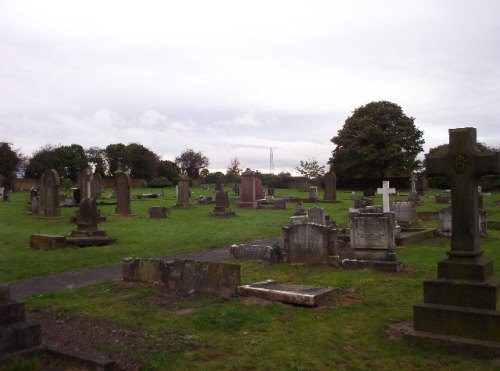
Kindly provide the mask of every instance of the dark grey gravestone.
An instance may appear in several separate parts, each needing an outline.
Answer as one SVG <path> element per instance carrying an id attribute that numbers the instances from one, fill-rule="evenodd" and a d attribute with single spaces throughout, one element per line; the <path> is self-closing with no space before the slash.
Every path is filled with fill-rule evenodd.
<path id="1" fill-rule="evenodd" d="M 43 203 L 44 207 L 44 217 L 56 217 L 60 215 L 60 198 L 59 193 L 60 179 L 58 174 L 56 170 L 50 169 L 45 172 L 43 176 L 43 193 L 44 199 Z"/>
<path id="2" fill-rule="evenodd" d="M 190 180 L 187 176 L 183 175 L 178 180 L 178 187 L 177 202 L 175 205 L 176 208 L 189 208 L 191 207 L 190 198 L 190 192 L 189 188 Z"/>
<path id="3" fill-rule="evenodd" d="M 415 207 L 415 203 L 412 201 L 394 201 L 390 203 L 390 208 L 391 212 L 394 212 L 396 221 L 403 225 L 408 226 L 414 224 L 417 220 L 417 215 Z"/>
<path id="4" fill-rule="evenodd" d="M 157 207 L 152 207 L 148 209 L 148 212 L 149 218 L 154 219 L 159 219 L 168 218 L 170 215 L 171 209 L 166 207 L 165 207 L 155 206 Z"/>
<path id="5" fill-rule="evenodd" d="M 130 178 L 127 172 L 120 171 L 115 172 L 115 188 L 117 204 L 115 211 L 118 215 L 126 216 L 131 215 L 130 198 Z"/>
<path id="6" fill-rule="evenodd" d="M 307 210 L 307 220 L 309 223 L 313 223 L 322 225 L 326 225 L 326 214 L 324 208 L 314 207 Z"/>
<path id="7" fill-rule="evenodd" d="M 92 186 L 93 172 L 91 168 L 90 167 L 86 167 L 80 172 L 79 172 L 77 181 L 78 183 L 78 187 L 80 190 L 80 200 L 93 197 L 92 194 Z"/>
<path id="8" fill-rule="evenodd" d="M 374 201 L 372 198 L 364 197 L 356 197 L 358 198 L 354 199 L 354 207 L 355 209 L 359 209 L 374 205 Z"/>
<path id="9" fill-rule="evenodd" d="M 335 173 L 331 172 L 330 172 L 325 175 L 325 187 L 324 200 L 327 201 L 335 201 L 337 200 L 336 191 L 336 177 Z"/>
<path id="10" fill-rule="evenodd" d="M 437 278 L 424 281 L 424 301 L 414 306 L 414 336 L 432 339 L 438 337 L 444 342 L 488 349 L 493 353 L 500 354 L 500 312 L 498 308 L 498 299 L 500 295 L 500 279 L 493 277 L 493 262 L 485 257 L 480 247 L 478 195 L 478 180 L 481 176 L 491 174 L 500 174 L 500 153 L 482 152 L 476 144 L 476 128 L 449 129 L 450 143 L 446 152 L 435 156 L 427 156 L 427 172 L 429 176 L 447 176 L 451 184 L 452 210 L 452 224 L 451 247 L 448 258 L 439 262 Z"/>

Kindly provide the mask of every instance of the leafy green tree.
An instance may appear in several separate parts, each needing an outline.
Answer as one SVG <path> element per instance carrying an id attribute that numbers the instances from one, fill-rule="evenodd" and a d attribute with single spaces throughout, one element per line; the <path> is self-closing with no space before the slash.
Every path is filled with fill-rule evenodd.
<path id="1" fill-rule="evenodd" d="M 41 148 L 33 154 L 33 156 L 28 160 L 28 164 L 25 171 L 25 176 L 37 178 L 41 176 L 46 170 L 55 169 L 62 178 L 68 178 L 73 181 L 76 181 L 78 172 L 87 166 L 88 164 L 83 147 L 77 144 L 73 144 L 69 146 L 58 145 L 60 146 L 47 145 Z"/>
<path id="2" fill-rule="evenodd" d="M 347 118 L 343 127 L 331 141 L 336 145 L 329 160 L 331 170 L 335 172 L 339 180 L 362 179 L 379 179 L 390 176 L 407 175 L 413 170 L 418 168 L 420 164 L 416 161 L 416 157 L 423 149 L 423 133 L 415 126 L 413 117 L 408 117 L 403 111 L 399 105 L 386 101 L 379 101 L 370 103 L 354 110 L 353 114 Z"/>
<path id="3" fill-rule="evenodd" d="M 208 166 L 209 162 L 208 157 L 204 156 L 202 152 L 196 152 L 192 149 L 186 149 L 175 159 L 175 163 L 180 167 L 182 171 L 187 173 L 188 177 L 192 179 L 198 179 L 200 175 L 200 170 Z"/>
<path id="4" fill-rule="evenodd" d="M 300 165 L 296 169 L 299 173 L 305 177 L 310 180 L 315 180 L 321 178 L 325 173 L 325 166 L 320 166 L 316 159 L 312 158 L 307 161 L 300 161 Z"/>
<path id="5" fill-rule="evenodd" d="M 238 181 L 239 178 L 242 170 L 240 167 L 240 163 L 239 159 L 236 157 L 232 159 L 231 160 L 231 161 L 227 168 L 226 175 L 226 182 L 230 183 Z"/>
<path id="6" fill-rule="evenodd" d="M 0 142 L 0 171 L 1 185 L 7 189 L 13 189 L 13 181 L 16 177 L 16 174 L 20 172 L 21 169 L 25 162 L 24 156 L 17 150 L 12 149 L 12 144 L 5 142 Z"/>
<path id="7" fill-rule="evenodd" d="M 149 149 L 138 143 L 131 143 L 127 145 L 120 143 L 108 145 L 105 150 L 110 176 L 118 170 L 119 163 L 122 167 L 122 170 L 126 169 L 130 170 L 130 177 L 138 179 L 152 179 L 157 175 L 157 171 L 160 160 L 158 155 Z"/>
<path id="8" fill-rule="evenodd" d="M 178 166 L 173 162 L 168 160 L 160 160 L 158 166 L 158 175 L 159 177 L 163 177 L 167 179 L 172 183 L 176 181 L 180 174 L 180 170 Z"/>

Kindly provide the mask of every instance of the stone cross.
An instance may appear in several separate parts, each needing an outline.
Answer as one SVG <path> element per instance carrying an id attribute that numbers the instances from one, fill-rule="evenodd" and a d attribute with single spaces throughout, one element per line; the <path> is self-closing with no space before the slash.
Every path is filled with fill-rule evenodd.
<path id="1" fill-rule="evenodd" d="M 389 195 L 391 194 L 395 194 L 396 192 L 395 188 L 390 188 L 389 183 L 389 181 L 383 181 L 383 185 L 382 188 L 378 188 L 377 191 L 378 194 L 382 194 L 383 200 L 383 213 L 390 212 L 390 206 Z"/>
<path id="2" fill-rule="evenodd" d="M 472 258 L 480 256 L 482 252 L 479 247 L 478 212 L 478 194 L 477 183 L 479 178 L 484 175 L 495 174 L 500 174 L 500 153 L 481 152 L 476 142 L 476 128 L 471 128 L 449 129 L 449 145 L 446 153 L 427 157 L 427 174 L 431 176 L 445 176 L 449 178 L 451 184 L 452 204 L 452 229 L 450 257 L 468 257 Z"/>

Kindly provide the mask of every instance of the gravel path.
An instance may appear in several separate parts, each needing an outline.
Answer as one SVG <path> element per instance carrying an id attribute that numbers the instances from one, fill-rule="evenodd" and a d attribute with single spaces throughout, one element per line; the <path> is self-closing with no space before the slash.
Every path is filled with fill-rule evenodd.
<path id="1" fill-rule="evenodd" d="M 68 272 L 56 273 L 17 281 L 10 283 L 11 293 L 15 299 L 20 300 L 30 296 L 68 289 L 77 288 L 112 280 L 118 280 L 122 278 L 122 272 L 121 263 L 112 265 L 84 268 Z M 228 246 L 195 252 L 178 254 L 162 257 L 164 259 L 187 259 L 207 261 L 219 262 L 229 259 L 229 245 Z M 247 244 L 273 244 L 280 239 L 277 238 L 271 238 L 260 240 L 248 241 Z"/>

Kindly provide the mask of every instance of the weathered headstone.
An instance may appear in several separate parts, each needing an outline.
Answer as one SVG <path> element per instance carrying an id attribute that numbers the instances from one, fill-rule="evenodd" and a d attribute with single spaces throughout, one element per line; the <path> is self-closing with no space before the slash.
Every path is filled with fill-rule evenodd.
<path id="1" fill-rule="evenodd" d="M 289 263 L 318 264 L 336 264 L 338 261 L 338 251 L 336 234 L 336 230 L 323 225 L 311 223 L 301 223 L 283 227 L 284 235 L 284 262 Z"/>
<path id="2" fill-rule="evenodd" d="M 97 173 L 96 172 L 93 176 L 91 184 L 91 197 L 96 198 L 96 199 L 101 197 L 102 189 L 102 178 L 101 174 Z"/>
<path id="3" fill-rule="evenodd" d="M 307 219 L 309 223 L 313 223 L 322 225 L 326 225 L 326 214 L 324 208 L 314 207 L 307 210 Z"/>
<path id="4" fill-rule="evenodd" d="M 386 271 L 398 272 L 402 270 L 403 266 L 401 262 L 397 261 L 395 251 L 395 238 L 394 234 L 396 223 L 394 213 L 390 212 L 384 212 L 380 206 L 371 206 L 361 209 L 352 211 L 349 215 L 350 237 L 351 248 L 353 248 L 355 259 L 343 259 L 342 266 L 349 269 L 358 269 L 369 268 L 377 270 Z"/>
<path id="5" fill-rule="evenodd" d="M 240 284 L 240 265 L 192 260 L 172 260 L 150 259 L 137 259 L 127 258 L 122 262 L 123 276 L 123 280 L 129 281 L 159 283 L 170 289 L 188 291 L 192 291 L 217 295 L 222 296 L 231 296 L 237 294 L 237 288 Z"/>
<path id="6" fill-rule="evenodd" d="M 50 169 L 45 172 L 42 177 L 43 183 L 43 193 L 44 201 L 43 199 L 44 213 L 44 217 L 56 217 L 60 215 L 60 198 L 59 193 L 60 179 L 58 174 L 56 170 Z"/>
<path id="7" fill-rule="evenodd" d="M 451 237 L 452 233 L 452 206 L 439 210 L 439 216 L 438 233 L 443 236 Z M 486 212 L 480 209 L 478 213 L 479 219 L 479 233 L 481 237 L 485 237 L 487 234 L 487 223 Z"/>
<path id="8" fill-rule="evenodd" d="M 117 215 L 127 216 L 131 215 L 130 197 L 131 187 L 130 182 L 130 178 L 127 172 L 120 171 L 115 172 L 115 188 L 117 204 L 115 211 Z"/>
<path id="9" fill-rule="evenodd" d="M 232 217 L 236 215 L 229 207 L 229 197 L 228 192 L 221 189 L 216 192 L 215 206 L 212 212 L 212 216 Z"/>
<path id="10" fill-rule="evenodd" d="M 81 200 L 92 197 L 92 183 L 93 175 L 94 175 L 92 170 L 90 167 L 86 167 L 80 172 L 79 172 L 77 181 L 78 183 L 78 187 L 80 190 L 80 198 Z"/>
<path id="11" fill-rule="evenodd" d="M 445 153 L 427 157 L 427 172 L 429 176 L 447 176 L 451 184 L 452 210 L 452 224 L 451 247 L 448 258 L 439 262 L 437 278 L 424 281 L 424 301 L 414 306 L 414 336 L 432 339 L 438 338 L 443 341 L 464 346 L 481 347 L 500 354 L 500 312 L 498 308 L 500 289 L 500 279 L 493 277 L 493 262 L 484 257 L 480 245 L 477 187 L 478 180 L 481 176 L 491 174 L 500 174 L 500 153 L 482 152 L 476 144 L 476 131 L 473 127 L 449 130 L 450 143 Z"/>
<path id="12" fill-rule="evenodd" d="M 267 196 L 272 197 L 274 197 L 275 193 L 275 189 L 271 187 L 268 187 L 268 189 Z"/>
<path id="13" fill-rule="evenodd" d="M 389 195 L 391 194 L 395 194 L 396 192 L 395 188 L 390 188 L 389 181 L 383 181 L 383 185 L 382 188 L 378 188 L 377 191 L 378 194 L 382 194 L 383 202 L 383 212 L 386 213 L 390 212 L 390 202 Z"/>
<path id="14" fill-rule="evenodd" d="M 327 201 L 335 201 L 337 200 L 336 191 L 336 177 L 335 173 L 331 172 L 330 172 L 325 175 L 325 183 L 324 200 Z"/>
<path id="15" fill-rule="evenodd" d="M 189 188 L 190 184 L 190 179 L 185 175 L 181 175 L 178 180 L 177 193 L 177 202 L 175 205 L 176 208 L 189 208 L 192 206 L 190 202 L 190 192 Z"/>
<path id="16" fill-rule="evenodd" d="M 0 353 L 2 356 L 36 347 L 41 344 L 41 329 L 40 325 L 26 320 L 26 312 L 24 303 L 14 301 L 11 297 L 10 286 L 4 283 L 0 283 Z"/>
<path id="17" fill-rule="evenodd" d="M 410 192 L 408 200 L 411 201 L 415 201 L 413 202 L 419 201 L 419 196 L 417 192 L 416 184 L 417 180 L 417 176 L 413 171 L 410 178 L 411 184 L 411 192 Z"/>
<path id="18" fill-rule="evenodd" d="M 318 198 L 318 187 L 316 186 L 310 186 L 309 189 L 309 200 L 317 200 Z"/>
<path id="19" fill-rule="evenodd" d="M 408 226 L 414 224 L 417 220 L 417 215 L 415 207 L 415 203 L 412 201 L 395 201 L 390 203 L 390 210 L 395 213 L 395 218 L 397 222 L 403 225 L 407 225 Z"/>
<path id="20" fill-rule="evenodd" d="M 359 196 L 354 199 L 354 208 L 357 209 L 363 208 L 368 206 L 372 206 L 374 205 L 374 201 L 372 198 L 364 197 L 359 197 Z"/>
<path id="21" fill-rule="evenodd" d="M 304 211 L 302 207 L 303 206 L 302 201 L 297 201 L 295 204 L 295 211 L 294 215 L 298 216 L 300 215 L 304 215 Z"/>
<path id="22" fill-rule="evenodd" d="M 256 208 L 258 199 L 262 198 L 261 192 L 258 188 L 259 182 L 256 173 L 247 168 L 241 176 L 241 181 L 240 194 L 241 192 L 239 207 L 244 208 Z"/>
<path id="23" fill-rule="evenodd" d="M 159 219 L 166 218 L 170 217 L 171 209 L 167 207 L 155 206 L 157 207 L 149 207 L 148 212 L 149 218 L 154 219 Z"/>

